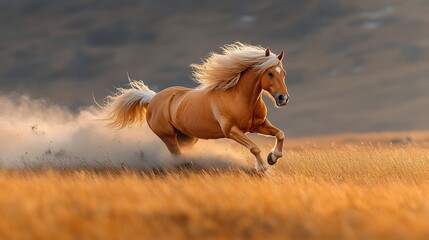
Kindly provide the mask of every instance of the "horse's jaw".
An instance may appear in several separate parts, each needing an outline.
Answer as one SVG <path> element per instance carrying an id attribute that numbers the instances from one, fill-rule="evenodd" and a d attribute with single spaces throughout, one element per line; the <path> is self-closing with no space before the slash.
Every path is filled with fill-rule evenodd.
<path id="1" fill-rule="evenodd" d="M 288 102 L 286 102 L 282 104 L 277 101 L 275 97 L 276 96 L 274 96 L 269 92 L 267 90 L 263 90 L 263 93 L 267 96 L 268 96 L 272 103 L 273 103 L 274 107 L 278 108 L 282 108 L 286 106 Z"/>

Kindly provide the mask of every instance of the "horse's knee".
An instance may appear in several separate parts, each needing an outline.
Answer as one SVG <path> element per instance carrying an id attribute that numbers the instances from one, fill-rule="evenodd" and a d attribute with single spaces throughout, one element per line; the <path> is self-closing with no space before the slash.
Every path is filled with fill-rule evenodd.
<path id="1" fill-rule="evenodd" d="M 276 135 L 275 135 L 278 140 L 281 141 L 285 139 L 285 135 L 283 131 L 280 130 Z"/>
<path id="2" fill-rule="evenodd" d="M 253 146 L 255 147 L 251 147 L 250 150 L 251 153 L 256 156 L 257 155 L 261 153 L 261 151 L 259 147 L 257 146 Z"/>

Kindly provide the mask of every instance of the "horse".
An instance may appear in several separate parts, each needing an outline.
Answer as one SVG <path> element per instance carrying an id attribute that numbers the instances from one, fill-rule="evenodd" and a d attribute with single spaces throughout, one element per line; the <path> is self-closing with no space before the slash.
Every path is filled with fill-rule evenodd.
<path id="1" fill-rule="evenodd" d="M 116 128 L 120 129 L 132 123 L 146 121 L 151 130 L 163 141 L 171 154 L 180 155 L 183 149 L 190 148 L 200 139 L 213 139 L 226 138 L 231 139 L 247 148 L 256 158 L 256 171 L 266 171 L 268 166 L 264 162 L 261 156 L 261 149 L 245 134 L 249 132 L 276 137 L 276 144 L 267 157 L 268 164 L 273 165 L 283 156 L 282 149 L 285 136 L 284 132 L 272 125 L 266 117 L 267 109 L 262 97 L 263 92 L 267 93 L 278 108 L 286 105 L 290 98 L 285 81 L 287 74 L 282 65 L 284 51 L 277 55 L 273 53 L 267 48 L 237 42 L 222 47 L 222 53 L 213 53 L 200 64 L 191 64 L 193 80 L 199 83 L 199 87 L 193 89 L 177 86 L 167 88 L 157 93 L 148 88 L 143 81 L 132 80 L 128 77 L 130 88 L 117 88 L 116 94 L 106 97 L 105 105 L 107 125 Z"/>

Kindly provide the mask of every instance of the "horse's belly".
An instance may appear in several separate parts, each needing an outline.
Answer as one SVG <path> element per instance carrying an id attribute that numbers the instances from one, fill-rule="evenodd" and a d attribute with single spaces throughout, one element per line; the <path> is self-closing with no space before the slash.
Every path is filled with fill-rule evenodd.
<path id="1" fill-rule="evenodd" d="M 179 127 L 179 130 L 183 132 L 187 135 L 203 139 L 214 139 L 221 138 L 225 137 L 219 125 L 217 124 L 203 124 L 205 125 L 197 124 L 184 124 Z"/>
<path id="2" fill-rule="evenodd" d="M 208 103 L 200 101 L 198 101 L 202 99 L 194 98 L 190 95 L 188 99 L 184 99 L 174 108 L 173 106 L 172 117 L 174 126 L 179 130 L 187 135 L 199 138 L 206 139 L 211 139 L 221 138 L 225 137 L 219 124 L 213 115 L 212 110 Z"/>
<path id="3" fill-rule="evenodd" d="M 220 126 L 217 121 L 208 114 L 203 111 L 199 111 L 195 112 L 190 110 L 189 112 L 180 114 L 176 117 L 175 126 L 177 128 L 182 132 L 190 136 L 193 136 L 199 138 L 206 139 L 210 139 L 223 138 L 224 135 Z"/>

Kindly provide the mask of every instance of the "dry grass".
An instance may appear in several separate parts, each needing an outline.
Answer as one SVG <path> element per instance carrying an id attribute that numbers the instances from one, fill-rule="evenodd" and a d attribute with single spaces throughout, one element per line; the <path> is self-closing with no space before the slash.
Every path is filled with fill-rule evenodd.
<path id="1" fill-rule="evenodd" d="M 225 238 L 338 239 L 427 239 L 429 235 L 429 150 L 425 144 L 398 145 L 384 144 L 338 144 L 337 145 L 300 144 L 290 145 L 285 158 L 271 169 L 264 177 L 237 170 L 225 171 L 184 169 L 166 173 L 140 172 L 136 170 L 108 170 L 99 172 L 87 170 L 28 170 L 22 171 L 0 170 L 0 238 L 39 239 L 86 239 L 90 238 L 107 239 L 154 239 Z"/>

